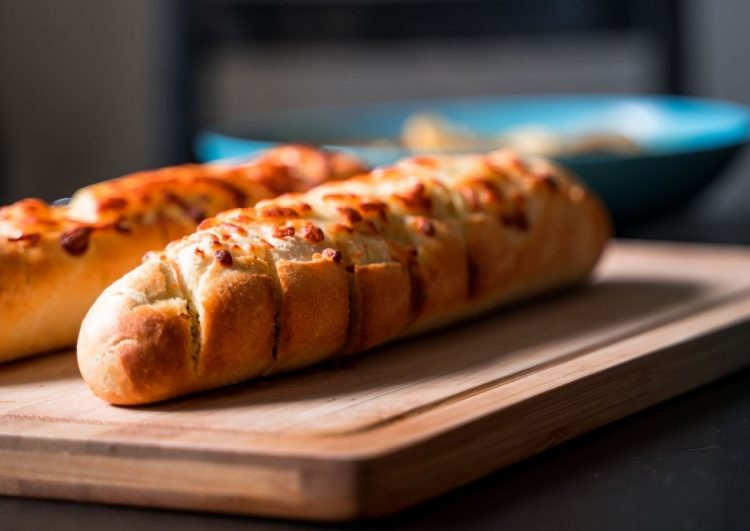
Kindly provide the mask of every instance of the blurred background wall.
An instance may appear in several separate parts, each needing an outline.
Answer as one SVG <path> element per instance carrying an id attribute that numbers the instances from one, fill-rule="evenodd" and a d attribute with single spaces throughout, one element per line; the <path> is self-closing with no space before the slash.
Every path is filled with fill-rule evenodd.
<path id="1" fill-rule="evenodd" d="M 145 0 L 119 0 L 104 2 L 89 0 L 58 1 L 54 0 L 1 0 L 0 5 L 0 175 L 0 191 L 5 202 L 29 195 L 43 196 L 48 199 L 64 196 L 83 184 L 165 161 L 170 158 L 163 115 L 159 109 L 164 92 L 160 84 L 165 58 L 161 44 L 164 23 L 158 3 Z"/>
<path id="2" fill-rule="evenodd" d="M 478 24 L 477 20 L 429 20 L 430 24 L 448 27 L 444 38 L 434 34 L 412 39 L 389 38 L 370 31 L 370 38 L 360 39 L 358 33 L 368 34 L 367 17 L 353 17 L 357 5 L 392 4 L 391 9 L 418 9 L 421 1 L 310 2 L 320 4 L 325 16 L 308 18 L 310 11 L 293 8 L 259 11 L 272 26 L 258 29 L 253 42 L 225 40 L 194 55 L 197 43 L 185 35 L 186 21 L 202 3 L 165 0 L 0 0 L 0 199 L 5 202 L 32 195 L 52 199 L 65 196 L 82 185 L 140 169 L 175 163 L 189 158 L 188 141 L 195 128 L 215 120 L 260 110 L 320 104 L 463 95 L 568 92 L 663 92 L 662 59 L 655 36 L 639 29 L 601 28 L 591 31 L 546 31 L 543 22 L 564 20 L 581 10 L 602 8 L 597 2 L 531 2 L 542 25 L 526 35 L 510 31 L 486 32 L 498 10 L 494 5 L 484 21 L 479 7 L 482 34 L 469 37 L 452 32 L 452 26 Z M 723 99 L 750 104 L 750 69 L 748 65 L 750 4 L 747 0 L 678 0 L 683 15 L 679 25 L 684 46 L 684 93 Z M 744 214 L 744 204 L 750 197 L 750 157 L 746 154 L 701 200 L 701 211 L 710 221 Z M 208 21 L 224 32 L 242 31 L 242 21 Z M 320 19 L 334 27 L 345 38 L 320 38 Z M 199 103 L 184 113 L 186 99 Z M 424 16 L 439 17 L 439 9 Z M 335 8 L 345 4 L 349 14 Z M 217 4 L 243 3 L 221 0 Z"/>

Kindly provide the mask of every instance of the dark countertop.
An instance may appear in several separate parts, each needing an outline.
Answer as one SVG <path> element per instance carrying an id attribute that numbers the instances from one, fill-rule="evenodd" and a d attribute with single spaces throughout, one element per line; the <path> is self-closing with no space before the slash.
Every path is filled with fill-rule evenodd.
<path id="1" fill-rule="evenodd" d="M 590 433 L 389 519 L 344 526 L 325 526 L 251 518 L 0 497 L 0 530 L 156 530 L 171 531 L 260 529 L 265 530 L 349 529 L 498 529 L 615 530 L 674 529 L 746 530 L 750 528 L 750 369 L 729 377 Z M 631 237 L 743 244 L 750 244 L 750 178 L 750 154 L 736 170 L 724 179 L 721 187 L 705 193 L 701 202 L 666 219 L 629 231 Z"/>

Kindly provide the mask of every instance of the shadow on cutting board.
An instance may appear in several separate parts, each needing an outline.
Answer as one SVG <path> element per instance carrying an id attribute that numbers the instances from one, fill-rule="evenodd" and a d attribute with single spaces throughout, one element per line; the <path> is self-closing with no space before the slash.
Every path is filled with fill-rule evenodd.
<path id="1" fill-rule="evenodd" d="M 383 386 L 405 385 L 434 378 L 484 363 L 512 352 L 526 351 L 586 334 L 621 323 L 646 322 L 662 313 L 689 309 L 706 287 L 698 283 L 632 280 L 605 281 L 511 306 L 422 336 L 400 341 L 359 355 L 326 363 L 310 368 L 235 385 L 146 407 L 151 410 L 176 411 L 198 411 L 237 406 L 287 402 L 353 393 Z M 74 351 L 65 351 L 7 363 L 0 366 L 0 387 L 50 382 L 80 378 Z M 497 349 L 489 355 L 486 350 L 471 347 L 478 338 L 486 338 L 489 333 L 497 338 Z M 454 356 L 443 356 L 436 364 L 434 351 L 453 352 Z"/>
<path id="2" fill-rule="evenodd" d="M 41 385 L 50 382 L 81 379 L 77 364 L 75 350 L 66 350 L 66 351 L 42 354 L 26 359 L 12 361 L 0 364 L 0 389 L 8 385 L 18 386 L 29 384 L 37 384 Z M 38 370 L 43 365 L 45 370 Z"/>
<path id="3" fill-rule="evenodd" d="M 500 357 L 514 355 L 522 356 L 543 348 L 574 341 L 580 343 L 581 336 L 591 336 L 590 347 L 600 347 L 617 339 L 671 320 L 706 304 L 706 298 L 700 296 L 706 288 L 701 283 L 628 280 L 605 281 L 509 307 L 444 329 L 375 349 L 367 353 L 297 371 L 248 382 L 142 408 L 159 411 L 201 411 L 302 401 L 353 394 L 373 389 L 405 386 L 438 378 L 494 362 Z M 611 331 L 620 327 L 622 332 L 599 339 L 596 332 L 605 328 Z M 487 351 L 488 336 L 492 337 L 493 351 Z M 581 355 L 581 350 L 573 350 L 571 355 Z"/>

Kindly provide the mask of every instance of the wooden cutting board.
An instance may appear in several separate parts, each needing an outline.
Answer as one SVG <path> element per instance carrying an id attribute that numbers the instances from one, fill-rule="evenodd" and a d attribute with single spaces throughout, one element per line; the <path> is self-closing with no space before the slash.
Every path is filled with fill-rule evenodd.
<path id="1" fill-rule="evenodd" d="M 67 352 L 0 367 L 0 492 L 13 495 L 329 520 L 381 515 L 409 506 L 587 431 L 688 390 L 750 363 L 750 249 L 637 243 L 611 245 L 592 285 L 503 311 L 432 335 L 398 343 L 340 364 L 241 385 L 151 407 L 118 409 L 93 397 L 78 376 L 74 353 Z"/>

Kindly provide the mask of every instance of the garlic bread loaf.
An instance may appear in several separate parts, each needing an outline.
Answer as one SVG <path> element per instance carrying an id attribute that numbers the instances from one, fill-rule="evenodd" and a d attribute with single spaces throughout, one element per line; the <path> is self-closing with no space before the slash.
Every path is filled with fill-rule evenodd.
<path id="1" fill-rule="evenodd" d="M 524 159 L 511 152 L 501 151 L 483 155 L 443 155 L 414 157 L 345 181 L 326 183 L 303 194 L 290 194 L 258 203 L 254 208 L 230 210 L 202 223 L 198 231 L 168 245 L 164 251 L 150 254 L 144 263 L 107 288 L 85 317 L 78 343 L 78 360 L 82 375 L 95 394 L 114 404 L 142 404 L 312 364 L 334 356 L 353 354 L 401 336 L 418 333 L 548 289 L 583 281 L 596 263 L 611 232 L 608 217 L 599 200 L 565 171 L 544 160 Z"/>
<path id="2" fill-rule="evenodd" d="M 104 288 L 138 264 L 147 250 L 164 248 L 168 242 L 194 231 L 199 222 L 226 209 L 248 206 L 281 193 L 303 191 L 330 179 L 340 179 L 365 170 L 351 157 L 302 146 L 280 146 L 249 162 L 233 166 L 191 164 L 138 173 L 78 190 L 67 206 L 52 206 L 38 199 L 27 199 L 0 209 L 0 361 L 75 345 L 81 321 L 91 305 Z"/>

